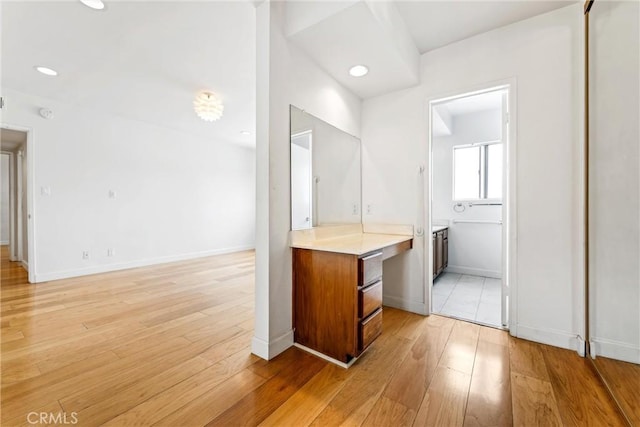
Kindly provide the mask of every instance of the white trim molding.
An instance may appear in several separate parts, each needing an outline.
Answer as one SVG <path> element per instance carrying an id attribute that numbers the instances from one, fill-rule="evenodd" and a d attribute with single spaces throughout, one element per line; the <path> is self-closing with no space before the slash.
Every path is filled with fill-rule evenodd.
<path id="1" fill-rule="evenodd" d="M 517 337 L 523 339 L 575 351 L 584 357 L 584 343 L 583 339 L 576 335 L 565 331 L 550 329 L 542 329 L 518 324 L 516 328 L 511 328 L 512 333 L 513 329 L 517 329 Z"/>
<path id="2" fill-rule="evenodd" d="M 345 369 L 347 369 L 354 364 L 357 358 L 353 358 L 350 362 L 346 363 L 340 361 L 336 359 L 330 357 L 324 354 L 312 349 L 298 343 L 294 343 L 294 346 L 300 349 L 313 355 L 329 362 L 337 365 Z"/>
<path id="3" fill-rule="evenodd" d="M 502 278 L 502 274 L 500 271 L 490 270 L 461 266 L 453 265 L 449 264 L 445 271 L 451 273 L 455 273 L 469 275 L 479 276 L 500 279 Z"/>
<path id="4" fill-rule="evenodd" d="M 36 273 L 35 278 L 35 283 L 45 282 L 69 278 L 110 272 L 153 265 L 200 258 L 204 257 L 231 253 L 254 249 L 254 245 L 245 245 L 236 247 L 217 249 L 191 253 L 166 256 L 140 260 L 104 265 L 97 265 L 79 269 L 62 271 L 45 273 Z"/>
<path id="5" fill-rule="evenodd" d="M 276 338 L 267 342 L 260 338 L 254 336 L 252 340 L 251 347 L 252 353 L 261 358 L 266 360 L 270 360 L 294 345 L 294 337 L 293 328 L 279 337 Z"/>
<path id="6" fill-rule="evenodd" d="M 421 301 L 413 301 L 398 297 L 387 295 L 383 295 L 383 305 L 386 306 L 403 310 L 422 315 L 428 315 L 427 307 L 425 303 Z"/>
<path id="7" fill-rule="evenodd" d="M 598 356 L 606 357 L 631 363 L 640 364 L 640 346 L 619 341 L 595 337 L 591 339 L 590 344 L 591 355 L 594 359 Z"/>

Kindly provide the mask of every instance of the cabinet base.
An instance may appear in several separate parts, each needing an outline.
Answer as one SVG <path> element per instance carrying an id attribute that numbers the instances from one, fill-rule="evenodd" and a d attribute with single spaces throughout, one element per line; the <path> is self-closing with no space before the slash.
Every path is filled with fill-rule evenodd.
<path id="1" fill-rule="evenodd" d="M 327 361 L 346 369 L 353 365 L 358 358 L 353 358 L 347 363 L 342 362 L 310 348 L 298 343 L 294 343 L 294 346 Z"/>

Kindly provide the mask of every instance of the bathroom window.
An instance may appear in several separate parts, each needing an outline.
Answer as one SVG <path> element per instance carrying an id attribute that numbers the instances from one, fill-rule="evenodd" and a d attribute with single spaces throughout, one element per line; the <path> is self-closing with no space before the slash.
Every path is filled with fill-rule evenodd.
<path id="1" fill-rule="evenodd" d="M 503 145 L 500 141 L 459 146 L 453 147 L 453 199 L 457 201 L 472 200 L 493 200 L 500 201 L 502 197 L 503 153 Z"/>

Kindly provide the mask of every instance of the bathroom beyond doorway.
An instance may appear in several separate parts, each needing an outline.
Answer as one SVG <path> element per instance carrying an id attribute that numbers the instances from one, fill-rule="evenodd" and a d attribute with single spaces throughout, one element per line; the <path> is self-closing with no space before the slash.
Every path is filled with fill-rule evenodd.
<path id="1" fill-rule="evenodd" d="M 464 93 L 430 102 L 431 202 L 431 229 L 445 228 L 447 254 L 441 254 L 437 238 L 433 256 L 436 261 L 441 257 L 447 260 L 443 267 L 434 272 L 431 291 L 431 312 L 501 328 L 507 328 L 509 321 L 508 244 L 508 225 L 509 174 L 515 172 L 508 168 L 511 151 L 509 121 L 510 85 L 504 85 L 473 92 Z"/>

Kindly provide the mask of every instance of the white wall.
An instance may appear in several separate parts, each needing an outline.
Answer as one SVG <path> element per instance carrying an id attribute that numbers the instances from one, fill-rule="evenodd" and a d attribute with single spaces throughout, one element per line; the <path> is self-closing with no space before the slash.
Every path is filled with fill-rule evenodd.
<path id="1" fill-rule="evenodd" d="M 640 6 L 638 2 L 595 2 L 590 14 L 590 185 L 590 328 L 593 354 L 640 363 L 640 148 L 640 128 L 638 119 L 640 115 Z"/>
<path id="2" fill-rule="evenodd" d="M 257 8 L 257 143 L 256 151 L 257 165 L 256 294 L 256 310 L 255 335 L 252 344 L 252 352 L 266 359 L 270 359 L 293 344 L 292 321 L 292 293 L 291 252 L 288 239 L 290 227 L 290 191 L 289 104 L 294 105 L 327 122 L 353 135 L 360 135 L 361 101 L 322 70 L 297 48 L 289 43 L 283 35 L 284 21 L 283 2 L 263 2 Z"/>
<path id="3" fill-rule="evenodd" d="M 469 91 L 514 78 L 517 83 L 517 122 L 511 121 L 517 128 L 517 201 L 517 257 L 515 264 L 517 318 L 511 318 L 511 331 L 518 336 L 567 348 L 577 348 L 576 335 L 584 336 L 582 232 L 582 85 L 582 5 L 574 5 L 458 42 L 422 55 L 421 86 L 366 100 L 363 104 L 362 123 L 363 158 L 363 205 L 372 204 L 372 214 L 363 216 L 365 222 L 411 223 L 424 228 L 424 187 L 418 167 L 431 164 L 427 151 L 429 129 L 428 122 L 427 100 Z M 385 303 L 418 311 L 425 309 L 424 239 L 420 237 L 414 240 L 414 250 L 385 262 Z"/>
<path id="4" fill-rule="evenodd" d="M 213 140 L 155 125 L 82 109 L 3 88 L 9 106 L 2 116 L 6 123 L 30 128 L 33 132 L 34 163 L 33 167 L 35 204 L 32 209 L 36 234 L 36 280 L 40 281 L 186 258 L 253 247 L 255 223 L 255 151 L 220 140 Z M 43 106 L 51 108 L 56 116 L 50 120 L 42 119 L 36 112 Z M 41 187 L 50 187 L 51 196 L 42 195 Z M 90 259 L 82 260 L 82 251 L 90 251 Z M 107 248 L 115 249 L 114 257 L 107 257 Z M 116 199 L 109 199 L 109 190 L 116 191 Z"/>
<path id="5" fill-rule="evenodd" d="M 9 207 L 10 192 L 9 173 L 10 157 L 7 153 L 0 156 L 1 160 L 0 169 L 1 176 L 0 177 L 0 240 L 2 245 L 8 245 L 10 238 L 10 205 Z"/>
<path id="6" fill-rule="evenodd" d="M 500 278 L 502 273 L 502 226 L 495 224 L 452 223 L 455 219 L 466 220 L 500 221 L 502 217 L 502 206 L 464 205 L 464 212 L 454 212 L 453 189 L 453 146 L 502 140 L 502 114 L 500 109 L 470 113 L 454 116 L 452 123 L 452 135 L 436 137 L 432 140 L 433 189 L 432 206 L 433 223 L 448 225 L 449 255 L 447 271 L 489 277 Z"/>

